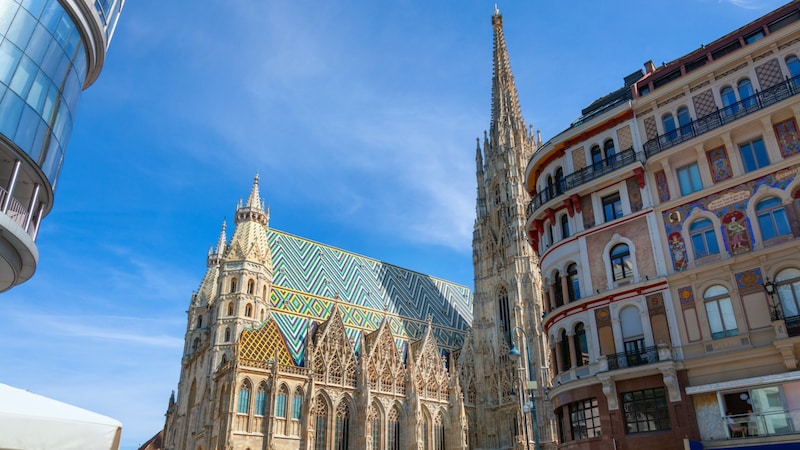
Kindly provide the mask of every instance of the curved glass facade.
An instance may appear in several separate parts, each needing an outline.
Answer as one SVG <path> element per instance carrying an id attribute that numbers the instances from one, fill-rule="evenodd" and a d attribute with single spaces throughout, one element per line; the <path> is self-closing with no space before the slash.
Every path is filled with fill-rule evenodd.
<path id="1" fill-rule="evenodd" d="M 0 132 L 26 154 L 42 171 L 54 190 L 75 114 L 87 70 L 86 53 L 81 36 L 71 17 L 57 0 L 0 0 L 0 100 Z"/>

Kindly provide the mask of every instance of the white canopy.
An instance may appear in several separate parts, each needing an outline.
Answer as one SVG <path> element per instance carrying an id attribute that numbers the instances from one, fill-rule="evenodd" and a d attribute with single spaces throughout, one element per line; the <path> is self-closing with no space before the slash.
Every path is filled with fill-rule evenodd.
<path id="1" fill-rule="evenodd" d="M 102 415 L 0 383 L 0 450 L 115 450 L 119 449 L 122 426 L 120 422 Z"/>

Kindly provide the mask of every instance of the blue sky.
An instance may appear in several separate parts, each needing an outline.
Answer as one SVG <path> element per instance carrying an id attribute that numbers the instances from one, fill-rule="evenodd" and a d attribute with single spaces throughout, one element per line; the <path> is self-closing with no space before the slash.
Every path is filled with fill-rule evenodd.
<path id="1" fill-rule="evenodd" d="M 162 427 L 170 391 L 177 387 L 187 306 L 204 273 L 207 248 L 215 242 L 223 219 L 231 221 L 237 201 L 248 193 L 255 172 L 260 173 L 262 198 L 272 207 L 272 227 L 472 287 L 471 242 L 475 193 L 475 140 L 489 126 L 493 2 L 475 0 L 314 2 L 306 0 L 128 1 L 99 80 L 84 93 L 57 189 L 54 210 L 44 219 L 38 239 L 41 260 L 32 280 L 0 296 L 0 329 L 4 330 L 0 381 L 105 414 L 123 422 L 123 449 L 135 449 Z M 527 1 L 500 1 L 507 43 L 525 117 L 547 139 L 567 127 L 591 101 L 622 86 L 622 79 L 650 59 L 660 66 L 779 7 L 783 1 L 681 0 L 667 2 Z"/>

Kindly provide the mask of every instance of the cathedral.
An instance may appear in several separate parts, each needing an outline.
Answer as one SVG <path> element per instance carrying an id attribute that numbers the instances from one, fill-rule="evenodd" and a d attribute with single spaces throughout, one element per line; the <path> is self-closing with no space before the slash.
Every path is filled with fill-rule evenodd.
<path id="1" fill-rule="evenodd" d="M 551 415 L 543 394 L 548 376 L 544 345 L 538 335 L 542 313 L 538 262 L 525 232 L 526 211 L 525 166 L 539 143 L 523 120 L 504 41 L 501 14 L 493 15 L 494 44 L 491 125 L 476 151 L 477 198 L 473 245 L 475 295 L 468 288 L 269 228 L 270 211 L 261 200 L 257 175 L 247 200 L 238 204 L 230 240 L 225 225 L 207 257 L 207 272 L 191 299 L 177 396 L 170 397 L 162 439 L 164 449 L 387 449 L 392 450 L 539 449 L 552 442 Z"/>

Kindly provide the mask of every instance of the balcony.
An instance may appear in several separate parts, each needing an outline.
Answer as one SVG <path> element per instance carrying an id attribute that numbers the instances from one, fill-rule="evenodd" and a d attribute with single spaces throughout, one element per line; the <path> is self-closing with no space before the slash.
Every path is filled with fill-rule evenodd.
<path id="1" fill-rule="evenodd" d="M 624 352 L 606 356 L 609 370 L 616 370 L 644 365 L 655 363 L 659 361 L 658 349 L 655 345 L 651 347 L 647 347 L 635 352 Z"/>
<path id="2" fill-rule="evenodd" d="M 533 196 L 527 208 L 527 216 L 530 218 L 536 210 L 549 201 L 559 196 L 569 190 L 575 188 L 632 163 L 639 159 L 633 148 L 629 148 L 621 152 L 610 156 L 587 167 L 582 168 L 556 182 L 556 184 L 549 186 Z"/>
<path id="3" fill-rule="evenodd" d="M 784 318 L 787 333 L 789 337 L 800 336 L 800 315 L 795 315 L 793 316 L 788 316 Z"/>
<path id="4" fill-rule="evenodd" d="M 701 117 L 670 132 L 666 133 L 648 141 L 644 145 L 644 151 L 647 159 L 668 149 L 758 111 L 773 105 L 783 100 L 800 93 L 800 76 L 787 80 L 757 93 L 734 104 L 725 107 L 705 116 Z"/>

